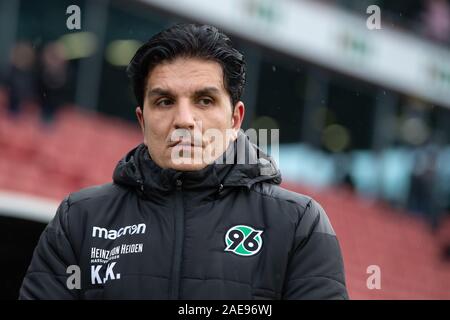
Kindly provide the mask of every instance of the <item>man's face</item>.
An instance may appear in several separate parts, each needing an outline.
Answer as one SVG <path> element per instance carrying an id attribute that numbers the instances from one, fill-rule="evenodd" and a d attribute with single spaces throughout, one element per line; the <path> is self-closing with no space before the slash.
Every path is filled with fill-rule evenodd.
<path id="1" fill-rule="evenodd" d="M 222 69 L 219 63 L 212 61 L 193 58 L 178 58 L 170 62 L 165 62 L 154 67 L 148 76 L 143 109 L 137 107 L 136 112 L 144 137 L 144 142 L 147 146 L 153 160 L 159 167 L 187 171 L 200 170 L 219 157 L 236 137 L 244 116 L 244 104 L 240 101 L 236 104 L 233 112 L 230 97 L 224 86 Z"/>

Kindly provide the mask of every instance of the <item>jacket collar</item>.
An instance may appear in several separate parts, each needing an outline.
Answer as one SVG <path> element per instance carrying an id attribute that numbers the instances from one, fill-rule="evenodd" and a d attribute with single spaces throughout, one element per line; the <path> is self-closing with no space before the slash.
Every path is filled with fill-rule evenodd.
<path id="1" fill-rule="evenodd" d="M 251 143 L 246 135 L 240 132 L 237 139 L 231 143 L 225 152 L 213 163 L 198 171 L 179 171 L 172 169 L 161 168 L 151 159 L 147 147 L 142 143 L 128 153 L 117 165 L 113 175 L 113 182 L 135 188 L 146 195 L 166 194 L 176 189 L 176 180 L 183 180 L 183 190 L 202 191 L 213 191 L 220 190 L 225 187 L 245 187 L 249 188 L 255 183 L 262 181 L 275 184 L 281 183 L 281 175 L 273 159 L 264 153 L 255 145 Z"/>

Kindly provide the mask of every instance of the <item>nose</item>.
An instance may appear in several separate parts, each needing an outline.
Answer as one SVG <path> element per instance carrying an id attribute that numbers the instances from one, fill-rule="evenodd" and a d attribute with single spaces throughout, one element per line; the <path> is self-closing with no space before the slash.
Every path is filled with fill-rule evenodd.
<path id="1" fill-rule="evenodd" d="M 175 129 L 181 129 L 179 128 L 188 129 L 194 129 L 195 125 L 195 121 L 193 111 L 191 106 L 189 102 L 185 101 L 181 101 L 175 109 L 174 124 Z"/>

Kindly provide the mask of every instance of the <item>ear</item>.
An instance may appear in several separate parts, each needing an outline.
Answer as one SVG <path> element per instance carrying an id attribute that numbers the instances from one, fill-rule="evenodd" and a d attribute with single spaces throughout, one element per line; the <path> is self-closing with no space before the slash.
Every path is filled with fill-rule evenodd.
<path id="1" fill-rule="evenodd" d="M 245 107 L 243 101 L 239 101 L 235 104 L 234 109 L 231 121 L 231 126 L 236 136 L 240 129 L 244 118 L 245 112 Z"/>
<path id="2" fill-rule="evenodd" d="M 143 113 L 143 109 L 139 106 L 137 106 L 135 110 L 136 115 L 142 132 L 144 140 L 144 144 L 147 145 L 146 137 L 145 132 L 145 123 Z"/>
<path id="3" fill-rule="evenodd" d="M 233 130 L 233 140 L 236 140 L 240 129 L 241 129 L 242 121 L 244 121 L 245 109 L 244 103 L 242 101 L 238 101 L 234 106 L 234 110 L 232 115 L 231 118 L 231 127 Z"/>

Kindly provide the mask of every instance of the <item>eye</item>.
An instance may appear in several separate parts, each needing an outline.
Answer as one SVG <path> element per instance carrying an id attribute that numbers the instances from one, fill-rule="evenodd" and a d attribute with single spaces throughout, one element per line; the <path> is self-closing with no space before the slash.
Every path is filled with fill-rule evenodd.
<path id="1" fill-rule="evenodd" d="M 171 105 L 173 102 L 172 100 L 165 98 L 158 100 L 156 103 L 157 106 L 159 106 L 163 107 Z"/>
<path id="2" fill-rule="evenodd" d="M 204 106 L 209 106 L 213 104 L 213 100 L 210 98 L 201 98 L 200 100 L 199 98 L 199 103 Z"/>

